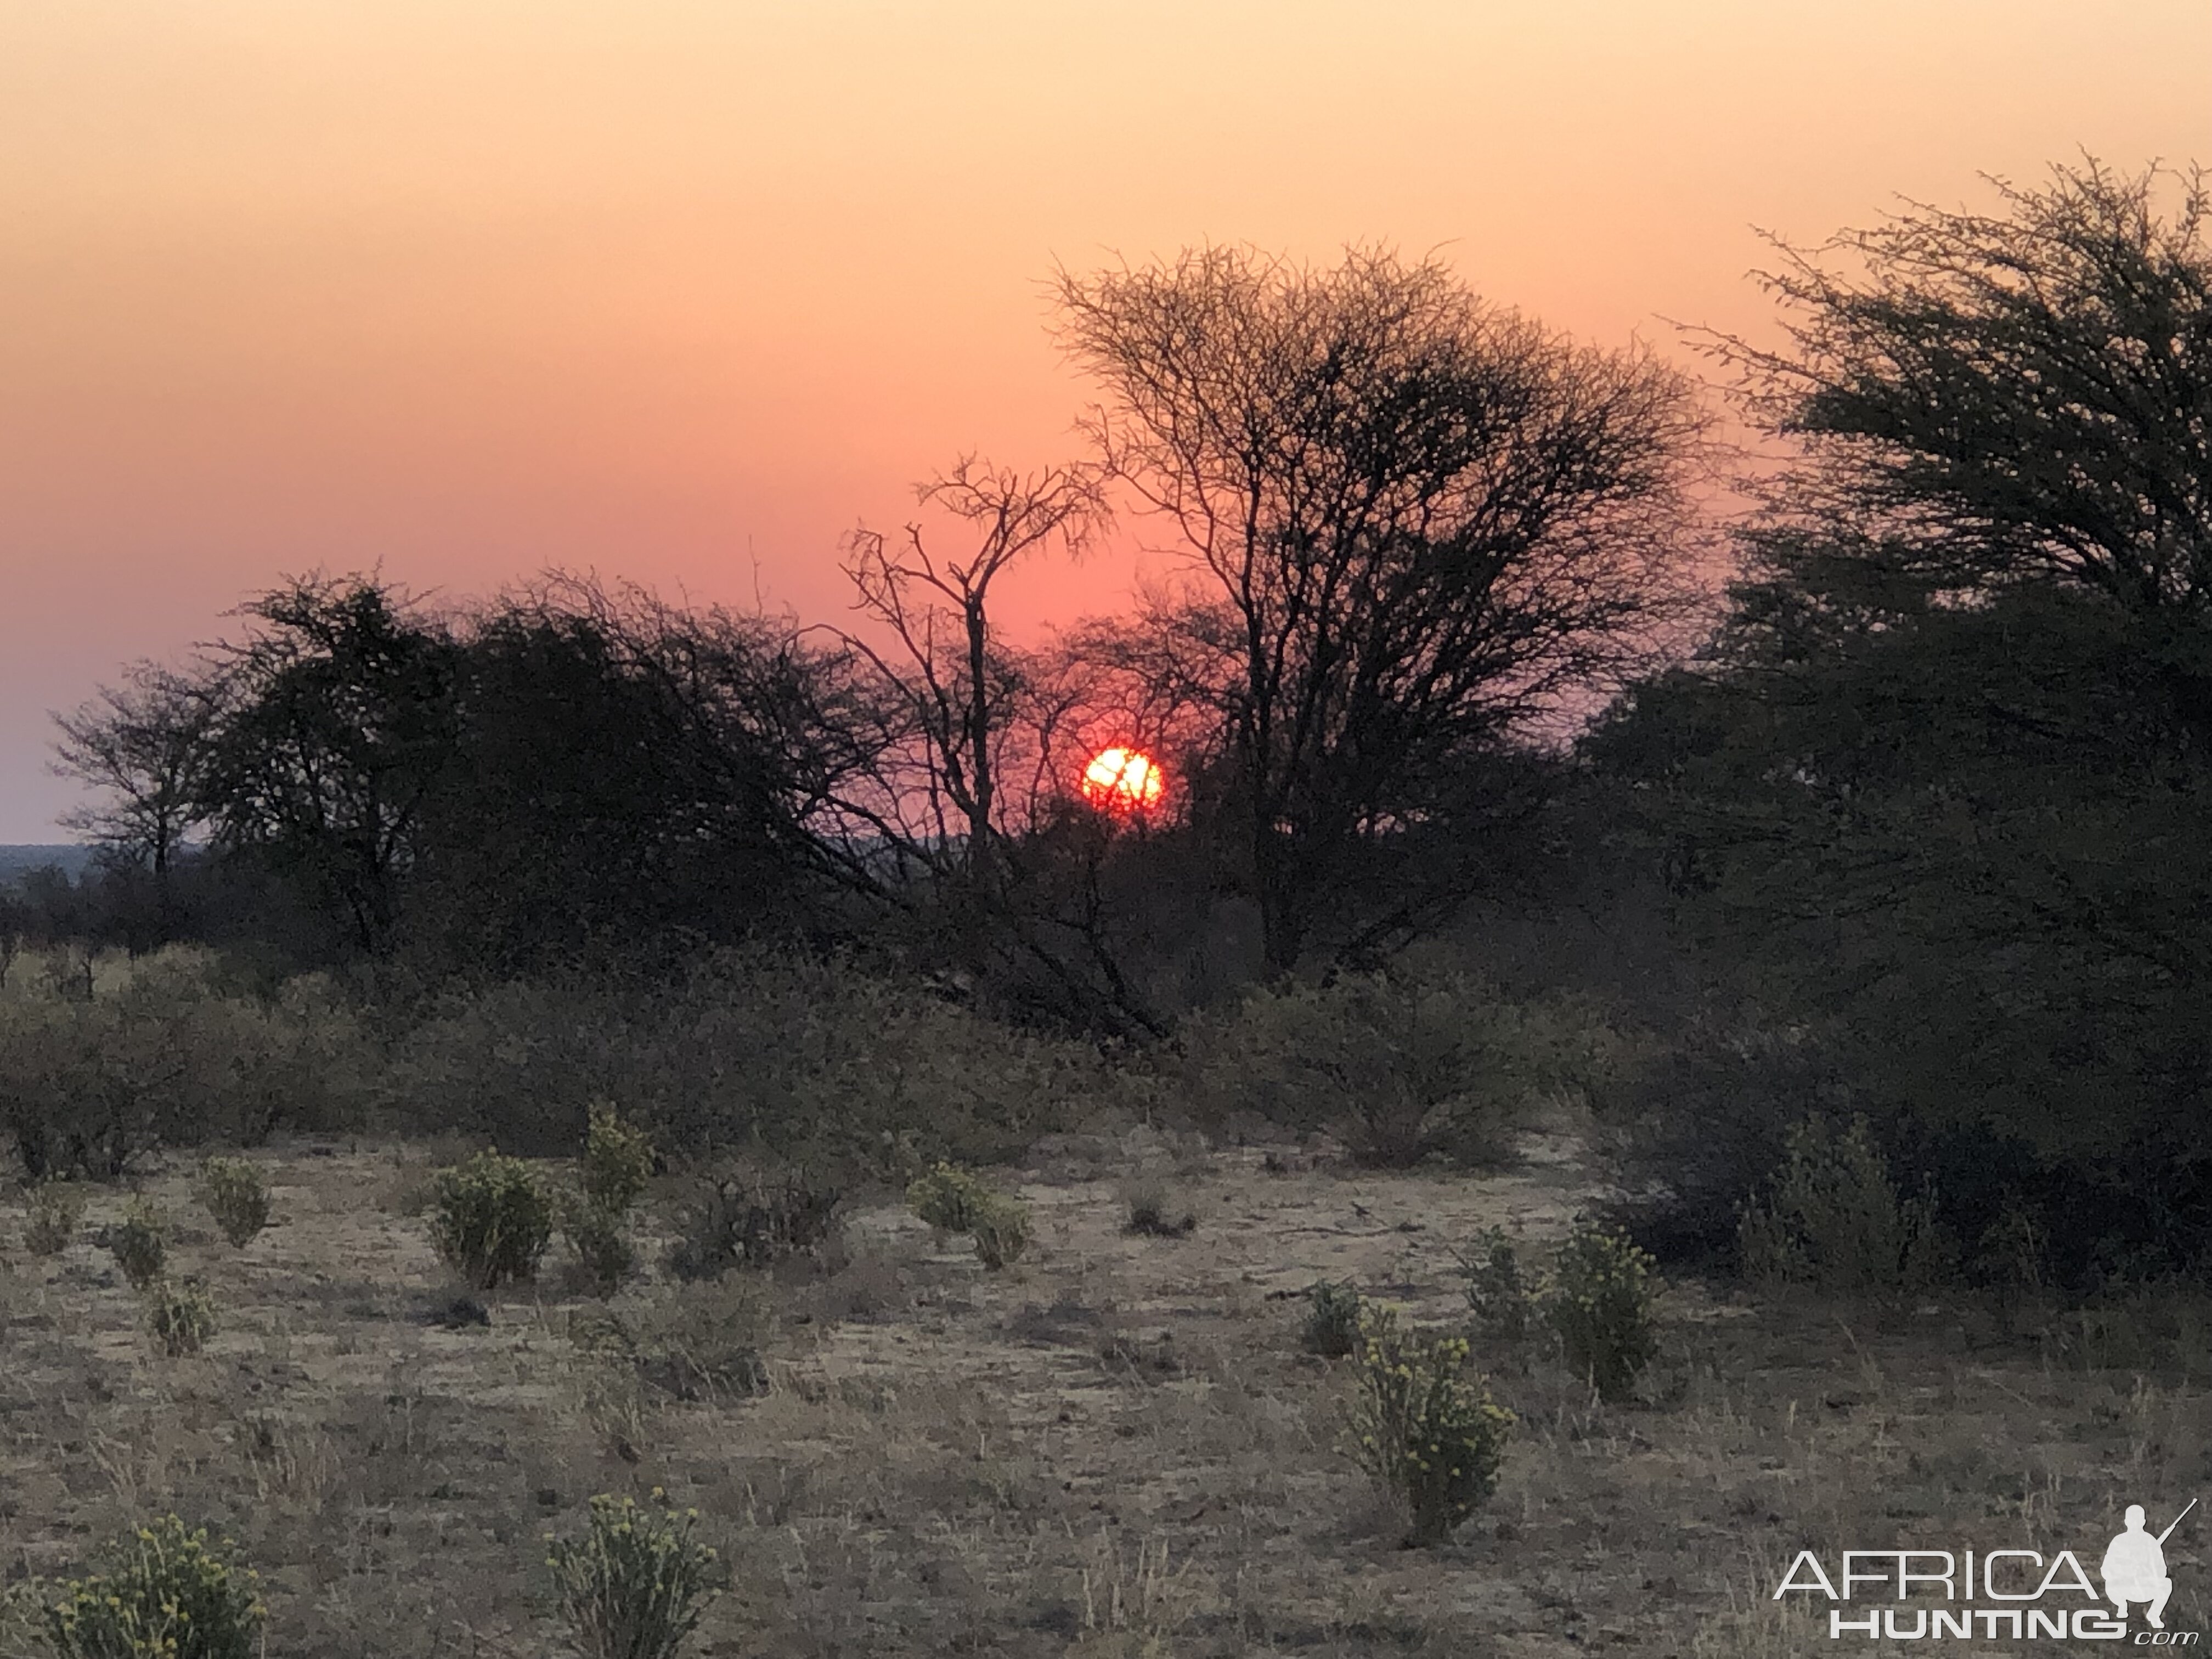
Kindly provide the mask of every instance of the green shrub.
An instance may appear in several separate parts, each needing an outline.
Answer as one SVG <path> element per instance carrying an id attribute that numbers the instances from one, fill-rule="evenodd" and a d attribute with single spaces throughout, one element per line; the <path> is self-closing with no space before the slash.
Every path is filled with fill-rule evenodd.
<path id="1" fill-rule="evenodd" d="M 1410 1522 L 1409 1541 L 1421 1546 L 1442 1541 L 1494 1491 L 1515 1416 L 1492 1400 L 1483 1380 L 1466 1376 L 1469 1344 L 1456 1336 L 1427 1339 L 1401 1332 L 1389 1310 L 1370 1307 L 1361 1319 L 1358 1390 L 1350 1416 L 1356 1456 L 1366 1471 L 1404 1510 Z"/>
<path id="2" fill-rule="evenodd" d="M 817 1185 L 803 1176 L 790 1176 L 778 1184 L 722 1176 L 708 1182 L 698 1198 L 680 1211 L 678 1234 L 666 1252 L 665 1267 L 673 1276 L 688 1283 L 715 1277 L 738 1266 L 762 1268 L 818 1247 L 830 1234 L 841 1194 L 834 1188 Z"/>
<path id="3" fill-rule="evenodd" d="M 198 1352 L 217 1328 L 212 1307 L 203 1290 L 192 1285 L 175 1285 L 165 1279 L 155 1281 L 147 1289 L 148 1328 L 167 1354 L 172 1358 Z"/>
<path id="4" fill-rule="evenodd" d="M 568 1204 L 562 1222 L 562 1231 L 568 1245 L 577 1275 L 595 1294 L 604 1297 L 613 1293 L 635 1270 L 636 1256 L 620 1216 L 593 1202 L 579 1200 Z"/>
<path id="5" fill-rule="evenodd" d="M 1808 1119 L 1794 1126 L 1786 1138 L 1784 1162 L 1770 1178 L 1765 1197 L 1744 1204 L 1737 1227 L 1740 1262 L 1746 1277 L 1758 1283 L 1803 1285 L 1837 1296 L 1893 1293 L 1921 1288 L 1950 1276 L 1953 1251 L 1936 1220 L 1932 1200 L 1902 1199 L 1863 1117 L 1839 1134 L 1822 1121 Z"/>
<path id="6" fill-rule="evenodd" d="M 48 1179 L 31 1188 L 24 1236 L 25 1247 L 36 1256 L 57 1255 L 73 1241 L 82 1218 L 85 1202 L 82 1192 L 75 1183 Z"/>
<path id="7" fill-rule="evenodd" d="M 971 1232 L 977 1216 L 995 1196 L 994 1189 L 975 1175 L 941 1161 L 908 1186 L 908 1204 L 915 1215 L 943 1236 Z"/>
<path id="8" fill-rule="evenodd" d="M 265 1612 L 254 1572 L 234 1569 L 208 1548 L 205 1529 L 189 1531 L 173 1514 L 138 1530 L 111 1551 L 105 1571 L 65 1584 L 64 1599 L 44 1610 L 46 1634 L 62 1659 L 253 1659 L 260 1651 Z"/>
<path id="9" fill-rule="evenodd" d="M 1308 1351 L 1331 1358 L 1350 1355 L 1358 1345 L 1362 1312 L 1365 1304 L 1357 1289 L 1349 1283 L 1322 1282 L 1312 1286 L 1308 1292 L 1309 1305 L 1301 1329 L 1301 1345 Z"/>
<path id="10" fill-rule="evenodd" d="M 143 1291 L 164 1275 L 167 1263 L 166 1220 L 159 1210 L 142 1199 L 132 1203 L 123 1221 L 108 1230 L 108 1247 L 127 1280 L 136 1289 Z"/>
<path id="11" fill-rule="evenodd" d="M 433 1238 L 441 1257 L 474 1286 L 489 1290 L 507 1282 L 532 1280 L 551 1237 L 554 1218 L 552 1199 L 533 1169 L 521 1161 L 485 1152 L 460 1165 L 440 1170 L 433 1178 Z"/>
<path id="12" fill-rule="evenodd" d="M 643 1193 L 653 1172 L 654 1157 L 651 1138 L 642 1130 L 624 1123 L 611 1105 L 594 1102 L 589 1109 L 586 1148 L 579 1167 L 579 1185 L 589 1203 L 611 1218 L 625 1214 Z"/>
<path id="13" fill-rule="evenodd" d="M 265 1228 L 270 1219 L 270 1200 L 268 1187 L 257 1166 L 240 1158 L 210 1158 L 202 1164 L 201 1198 L 227 1240 L 235 1248 L 243 1248 Z"/>
<path id="14" fill-rule="evenodd" d="M 976 1255 L 988 1270 L 998 1271 L 1018 1258 L 1025 1250 L 1032 1236 L 1030 1206 L 1018 1199 L 992 1193 L 971 1214 L 970 1224 Z"/>
<path id="15" fill-rule="evenodd" d="M 1623 1236 L 1578 1220 L 1559 1254 L 1554 1268 L 1555 1285 L 1546 1307 L 1548 1321 L 1560 1339 L 1565 1361 L 1574 1374 L 1589 1381 L 1605 1401 L 1625 1399 L 1656 1350 L 1656 1290 L 1652 1257 Z"/>
<path id="16" fill-rule="evenodd" d="M 691 1536 L 698 1511 L 643 1508 L 629 1498 L 602 1495 L 591 1498 L 589 1529 L 582 1540 L 571 1541 L 549 1536 L 550 1557 L 561 1608 L 586 1659 L 672 1659 L 715 1592 L 708 1587 L 717 1555 Z M 665 1499 L 660 1488 L 651 1494 L 657 1504 Z"/>
<path id="17" fill-rule="evenodd" d="M 1521 1341 L 1529 1334 L 1536 1316 L 1535 1290 L 1520 1261 L 1516 1247 L 1502 1229 L 1492 1227 L 1481 1235 L 1477 1255 L 1462 1261 L 1466 1296 L 1478 1331 L 1485 1337 L 1501 1341 Z"/>

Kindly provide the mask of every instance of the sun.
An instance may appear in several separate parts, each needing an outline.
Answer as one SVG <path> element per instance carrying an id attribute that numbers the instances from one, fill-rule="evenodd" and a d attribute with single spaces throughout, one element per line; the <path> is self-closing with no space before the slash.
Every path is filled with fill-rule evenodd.
<path id="1" fill-rule="evenodd" d="M 1132 747 L 1118 745 L 1103 749 L 1086 765 L 1079 785 L 1085 798 L 1096 807 L 1115 811 L 1138 811 L 1157 805 L 1164 792 L 1164 780 L 1160 769 L 1149 756 Z"/>

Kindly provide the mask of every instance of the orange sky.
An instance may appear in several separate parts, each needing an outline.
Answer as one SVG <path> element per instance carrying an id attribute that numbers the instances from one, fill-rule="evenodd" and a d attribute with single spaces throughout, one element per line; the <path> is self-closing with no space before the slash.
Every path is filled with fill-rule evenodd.
<path id="1" fill-rule="evenodd" d="M 856 519 L 899 523 L 908 483 L 969 447 L 1025 464 L 1065 456 L 1082 390 L 1048 342 L 1039 281 L 1049 270 L 1224 239 L 1325 258 L 1352 239 L 1443 251 L 1479 290 L 1600 341 L 1673 340 L 1662 316 L 1756 330 L 1769 311 L 1742 273 L 1759 258 L 1754 224 L 1808 239 L 1875 216 L 1897 192 L 1952 204 L 1978 198 L 1978 170 L 2029 177 L 2085 148 L 2117 164 L 2212 158 L 2212 0 L 1461 0 L 1090 5 L 825 0 L 15 0 L 0 4 L 0 842 L 50 839 L 68 787 L 46 775 L 46 709 L 75 704 L 130 657 L 173 654 L 278 573 L 374 563 L 410 585 L 471 594 L 555 562 L 743 603 L 756 591 L 817 617 L 842 606 L 835 545 Z M 1111 605 L 1130 574 L 1128 559 L 1024 576 L 1023 620 Z"/>

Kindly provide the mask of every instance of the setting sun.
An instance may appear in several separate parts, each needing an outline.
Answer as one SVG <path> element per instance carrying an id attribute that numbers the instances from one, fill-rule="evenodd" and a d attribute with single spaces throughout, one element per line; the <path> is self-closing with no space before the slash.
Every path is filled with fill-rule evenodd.
<path id="1" fill-rule="evenodd" d="M 1085 768 L 1080 785 L 1083 794 L 1094 805 L 1115 811 L 1138 811 L 1157 804 L 1164 792 L 1164 777 L 1158 766 L 1145 753 L 1122 745 L 1103 749 Z"/>

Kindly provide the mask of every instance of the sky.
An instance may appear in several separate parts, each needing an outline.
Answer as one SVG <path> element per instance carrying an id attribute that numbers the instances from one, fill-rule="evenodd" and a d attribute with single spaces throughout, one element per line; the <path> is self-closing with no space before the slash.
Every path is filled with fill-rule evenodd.
<path id="1" fill-rule="evenodd" d="M 1077 6 L 1050 0 L 0 0 L 0 843 L 53 840 L 73 787 L 47 773 L 50 711 L 76 707 L 134 658 L 175 659 L 231 627 L 223 613 L 286 574 L 374 568 L 414 589 L 466 599 L 557 565 L 707 600 L 846 617 L 838 541 L 860 521 L 894 529 L 911 515 L 910 485 L 968 452 L 1033 466 L 1081 453 L 1071 424 L 1091 394 L 1052 343 L 1045 278 L 1206 242 L 1246 242 L 1322 263 L 1352 242 L 1440 253 L 1477 291 L 1601 344 L 1642 340 L 1693 364 L 1673 323 L 1769 331 L 1759 230 L 1813 241 L 1912 199 L 1986 205 L 1983 173 L 2031 182 L 2055 161 L 2212 162 L 2212 4 L 2204 0 L 1188 0 Z M 1018 628 L 1117 609 L 1133 578 L 1166 559 L 1138 533 L 1081 568 L 1030 567 L 1006 596 Z"/>

